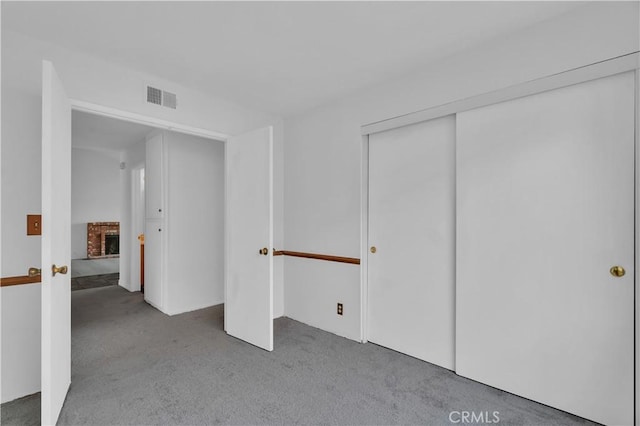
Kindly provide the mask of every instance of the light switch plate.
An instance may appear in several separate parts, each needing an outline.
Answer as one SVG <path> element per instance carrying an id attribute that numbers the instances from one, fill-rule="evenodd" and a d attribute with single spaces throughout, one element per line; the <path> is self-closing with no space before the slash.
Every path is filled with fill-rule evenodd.
<path id="1" fill-rule="evenodd" d="M 42 225 L 41 220 L 41 215 L 27 215 L 27 235 L 41 235 L 41 229 Z"/>

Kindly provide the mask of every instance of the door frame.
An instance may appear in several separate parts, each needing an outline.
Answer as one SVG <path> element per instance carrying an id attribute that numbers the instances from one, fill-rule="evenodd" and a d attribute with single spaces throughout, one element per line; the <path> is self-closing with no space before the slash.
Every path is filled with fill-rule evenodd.
<path id="1" fill-rule="evenodd" d="M 368 259 L 369 237 L 368 233 L 369 219 L 369 135 L 454 114 L 473 109 L 552 90 L 630 71 L 635 72 L 635 128 L 634 203 L 635 207 L 634 228 L 635 243 L 634 264 L 634 271 L 637 270 L 640 251 L 640 116 L 640 52 L 636 51 L 628 54 L 536 79 L 493 91 L 407 114 L 361 125 L 361 172 L 360 207 L 361 213 L 360 228 L 361 232 L 360 251 L 361 264 L 360 279 L 360 341 L 364 343 L 368 342 Z M 640 381 L 640 353 L 638 346 L 640 339 L 640 313 L 638 308 L 640 296 L 640 274 L 636 272 L 634 276 L 634 313 L 635 325 L 634 348 L 635 353 L 634 372 L 635 379 L 634 394 L 634 410 L 635 424 L 640 426 L 640 393 L 637 388 Z"/>
<path id="2" fill-rule="evenodd" d="M 77 111 L 143 125 L 155 128 L 159 130 L 167 130 L 208 139 L 226 144 L 227 140 L 230 136 L 224 133 L 219 132 L 186 125 L 154 117 L 136 113 L 116 108 L 85 101 L 73 98 L 69 98 L 72 111 Z M 128 214 L 132 230 L 133 228 L 132 210 Z M 224 203 L 227 204 L 227 196 L 225 192 Z M 133 256 L 130 254 L 129 262 L 133 262 Z M 134 286 L 138 291 L 140 291 L 140 286 Z M 225 277 L 226 275 L 226 256 L 225 258 Z M 130 281 L 130 277 L 126 277 L 127 281 Z M 226 217 L 225 219 L 225 230 L 226 228 Z M 119 269 L 122 270 L 122 264 Z M 130 273 L 132 272 L 132 268 L 130 268 Z"/>
<path id="3" fill-rule="evenodd" d="M 197 136 L 222 142 L 226 142 L 230 135 L 224 133 L 186 125 L 136 113 L 116 108 L 93 103 L 72 98 L 70 97 L 71 109 L 92 114 L 121 120 L 166 130 Z"/>
<path id="4" fill-rule="evenodd" d="M 72 112 L 73 110 L 144 125 L 163 130 L 167 130 L 208 139 L 215 141 L 222 142 L 225 146 L 225 158 L 224 162 L 225 178 L 228 167 L 226 153 L 226 145 L 228 141 L 233 135 L 182 124 L 166 120 L 116 108 L 81 100 L 74 98 L 69 98 Z M 226 304 L 227 285 L 229 266 L 229 260 L 225 251 L 224 268 L 224 299 Z M 225 207 L 224 218 L 225 249 L 228 245 L 228 227 L 229 219 L 226 207 Z M 225 182 L 224 206 L 228 205 L 228 196 Z M 272 157 L 270 161 L 273 161 L 273 152 L 270 153 Z M 226 323 L 223 328 L 226 332 Z"/>
<path id="5" fill-rule="evenodd" d="M 142 220 L 142 234 L 144 234 L 144 223 L 146 219 L 144 206 L 145 202 L 144 195 L 144 190 L 141 181 L 144 175 L 145 167 L 145 163 L 138 163 L 132 165 L 130 172 L 131 210 L 129 215 L 130 225 L 130 233 L 132 237 L 140 235 L 139 229 L 136 227 L 138 221 Z M 143 268 L 140 247 L 140 240 L 137 245 L 134 241 L 131 241 L 130 250 L 130 275 L 129 279 L 130 287 L 135 291 L 141 291 L 142 287 L 142 283 L 140 279 Z M 136 277 L 139 283 L 138 285 L 134 284 L 137 281 L 133 278 Z"/>

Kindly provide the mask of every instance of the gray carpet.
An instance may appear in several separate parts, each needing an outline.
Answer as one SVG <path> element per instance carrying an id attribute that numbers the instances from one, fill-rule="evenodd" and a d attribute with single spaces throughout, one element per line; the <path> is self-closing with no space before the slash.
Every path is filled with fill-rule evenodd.
<path id="1" fill-rule="evenodd" d="M 166 316 L 145 303 L 140 293 L 130 293 L 118 286 L 72 292 L 72 385 L 58 423 L 71 425 L 170 424 L 350 424 L 409 424 L 436 425 L 449 424 L 449 413 L 454 410 L 499 412 L 500 424 L 569 425 L 590 423 L 574 416 L 460 377 L 449 371 L 372 344 L 360 344 L 285 318 L 275 320 L 275 350 L 270 353 L 228 336 L 222 331 L 224 307 L 218 306 L 172 317 Z"/>
<path id="2" fill-rule="evenodd" d="M 92 275 L 91 276 L 75 277 L 71 278 L 71 290 L 73 291 L 108 286 L 114 285 L 118 285 L 119 277 L 119 273 L 112 273 L 114 274 Z"/>
<path id="3" fill-rule="evenodd" d="M 2 404 L 0 410 L 0 424 L 7 426 L 41 426 L 41 420 L 40 411 L 41 404 L 40 393 L 28 396 L 9 402 Z"/>

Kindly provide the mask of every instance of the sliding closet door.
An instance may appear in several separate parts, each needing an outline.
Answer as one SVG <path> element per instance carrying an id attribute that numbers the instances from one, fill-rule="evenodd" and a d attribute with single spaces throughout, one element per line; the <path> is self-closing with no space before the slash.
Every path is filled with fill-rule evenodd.
<path id="1" fill-rule="evenodd" d="M 456 372 L 462 375 L 604 424 L 633 424 L 634 406 L 634 75 L 626 73 L 461 113 L 457 118 L 457 267 Z"/>
<path id="2" fill-rule="evenodd" d="M 369 244 L 368 340 L 381 345 L 453 370 L 454 354 L 454 280 L 455 166 L 455 121 L 453 116 L 443 118 L 371 135 L 369 141 Z"/>

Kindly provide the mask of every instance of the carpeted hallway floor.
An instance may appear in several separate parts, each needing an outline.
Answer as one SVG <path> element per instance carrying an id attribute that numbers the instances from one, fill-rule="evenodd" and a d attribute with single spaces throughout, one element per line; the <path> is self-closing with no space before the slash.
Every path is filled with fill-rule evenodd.
<path id="1" fill-rule="evenodd" d="M 93 288 L 109 286 L 117 286 L 119 279 L 119 273 L 115 273 L 111 274 L 105 274 L 90 276 L 71 278 L 71 291 L 83 290 Z"/>
<path id="2" fill-rule="evenodd" d="M 350 424 L 412 424 L 435 425 L 449 424 L 450 411 L 498 411 L 501 424 L 568 425 L 589 423 L 583 419 L 460 377 L 449 371 L 372 344 L 360 344 L 285 318 L 275 319 L 275 350 L 270 353 L 228 336 L 223 332 L 223 306 L 218 306 L 172 317 L 166 316 L 145 303 L 140 293 L 130 293 L 119 287 L 112 286 L 72 292 L 72 384 L 59 421 L 62 425 L 179 424 Z"/>
<path id="3" fill-rule="evenodd" d="M 119 257 L 115 257 L 111 258 L 85 259 L 71 259 L 71 278 L 93 276 L 97 275 L 114 274 L 119 272 L 119 267 L 120 261 Z"/>

